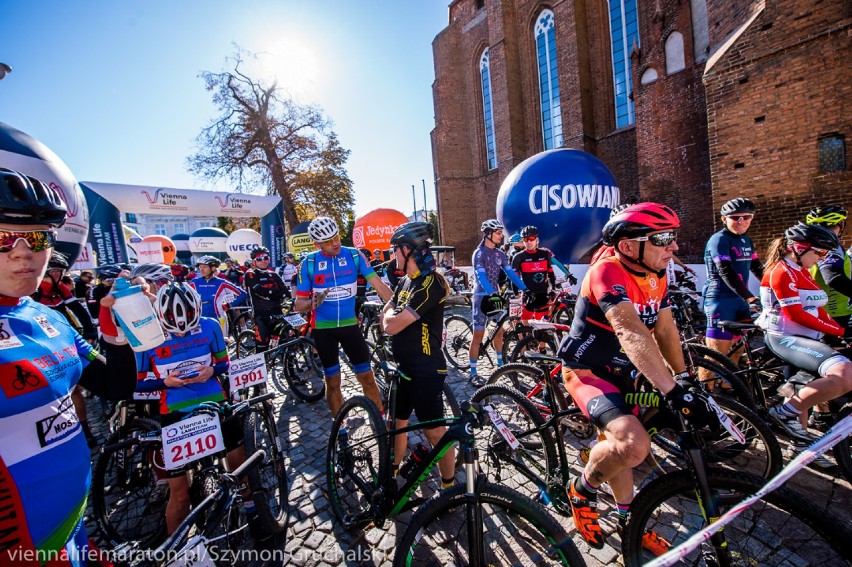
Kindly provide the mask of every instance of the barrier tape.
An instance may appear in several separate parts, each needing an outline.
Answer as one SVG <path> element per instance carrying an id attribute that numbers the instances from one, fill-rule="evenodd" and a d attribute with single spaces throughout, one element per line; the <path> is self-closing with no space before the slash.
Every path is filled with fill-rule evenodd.
<path id="1" fill-rule="evenodd" d="M 781 486 L 799 471 L 810 463 L 821 453 L 832 447 L 852 434 L 852 414 L 838 423 L 801 453 L 756 493 L 735 506 L 725 513 L 716 521 L 696 533 L 683 543 L 665 554 L 646 564 L 646 567 L 666 567 L 674 565 L 730 522 L 746 509 L 770 492 Z"/>

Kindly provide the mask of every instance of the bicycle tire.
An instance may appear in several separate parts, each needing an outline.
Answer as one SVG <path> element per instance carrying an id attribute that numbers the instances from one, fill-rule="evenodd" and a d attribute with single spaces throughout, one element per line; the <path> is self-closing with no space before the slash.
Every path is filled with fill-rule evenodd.
<path id="1" fill-rule="evenodd" d="M 573 323 L 574 315 L 574 306 L 568 306 L 567 308 L 561 309 L 556 310 L 551 317 L 551 321 L 558 324 L 569 325 L 569 326 Z"/>
<path id="2" fill-rule="evenodd" d="M 244 565 L 245 562 L 232 562 L 230 558 L 239 556 L 232 553 L 248 542 L 248 532 L 245 528 L 247 521 L 247 517 L 240 498 L 235 498 L 231 505 L 222 516 L 214 520 L 213 515 L 214 510 L 210 509 L 201 514 L 196 523 L 195 531 L 203 534 L 206 540 L 206 547 L 213 562 L 219 567 L 229 567 L 233 565 Z M 196 493 L 198 500 L 192 504 L 197 506 L 206 498 L 216 492 L 219 488 L 219 476 L 224 472 L 218 467 L 211 467 L 197 473 L 193 479 L 192 493 Z M 195 532 L 191 529 L 187 534 L 187 540 L 191 539 Z"/>
<path id="3" fill-rule="evenodd" d="M 235 317 L 232 323 L 230 323 L 230 333 L 235 342 L 238 338 L 240 333 L 246 330 L 253 330 L 255 325 L 253 319 L 251 311 L 245 311 Z"/>
<path id="4" fill-rule="evenodd" d="M 536 332 L 529 334 L 516 343 L 510 355 L 503 359 L 508 362 L 523 362 L 523 353 L 527 351 L 531 351 L 552 356 L 556 356 L 557 350 L 557 344 L 549 334 L 545 338 L 540 338 Z"/>
<path id="5" fill-rule="evenodd" d="M 296 397 L 307 402 L 315 402 L 325 397 L 325 378 L 322 366 L 315 352 L 315 346 L 314 341 L 306 337 L 300 337 L 295 343 L 285 349 L 283 354 L 284 370 L 284 376 L 290 389 Z"/>
<path id="6" fill-rule="evenodd" d="M 832 518 L 787 488 L 781 487 L 769 493 L 725 527 L 723 533 L 732 556 L 732 565 L 849 565 L 852 534 L 842 521 Z M 654 557 L 642 550 L 642 537 L 650 528 L 675 547 L 705 525 L 695 494 L 695 483 L 692 471 L 680 470 L 656 478 L 638 493 L 631 505 L 622 540 L 622 550 L 627 567 L 638 566 Z M 723 513 L 763 487 L 765 480 L 733 471 L 707 469 L 709 485 Z M 700 552 L 681 559 L 680 564 L 704 565 Z M 712 553 L 713 547 L 706 542 L 701 546 L 701 551 Z"/>
<path id="7" fill-rule="evenodd" d="M 723 427 L 717 433 L 704 428 L 700 433 L 703 439 L 703 451 L 708 463 L 713 466 L 721 466 L 766 479 L 770 478 L 779 472 L 783 465 L 782 448 L 770 426 L 755 412 L 736 401 L 722 396 L 713 396 L 714 400 L 746 437 L 746 444 L 737 443 Z M 662 422 L 652 427 L 658 432 L 651 439 L 654 445 L 663 449 L 669 454 L 683 459 L 679 441 L 680 422 L 669 412 L 661 412 Z"/>
<path id="8" fill-rule="evenodd" d="M 738 365 L 724 354 L 715 349 L 700 343 L 687 342 L 681 345 L 686 349 L 690 350 L 693 354 L 699 357 L 708 359 L 712 362 L 724 368 L 730 372 L 735 373 L 741 370 Z"/>
<path id="9" fill-rule="evenodd" d="M 240 332 L 236 341 L 235 348 L 235 358 L 243 358 L 251 355 L 256 352 L 256 338 L 255 331 L 246 329 Z"/>
<path id="10" fill-rule="evenodd" d="M 466 516 L 468 505 L 473 506 L 474 521 L 482 530 L 484 555 L 481 559 L 481 565 L 560 565 L 583 566 L 585 563 L 571 538 L 554 518 L 539 504 L 510 488 L 477 479 L 473 502 L 466 496 L 466 485 L 460 484 L 442 491 L 416 510 L 397 544 L 393 560 L 394 567 L 464 565 L 472 564 L 469 552 Z"/>
<path id="11" fill-rule="evenodd" d="M 288 480 L 286 474 L 285 460 L 273 414 L 272 406 L 267 401 L 249 408 L 243 422 L 244 441 L 246 454 L 251 455 L 261 449 L 265 451 L 266 457 L 262 464 L 250 469 L 247 475 L 258 517 L 271 533 L 280 533 L 286 530 L 288 522 Z"/>
<path id="12" fill-rule="evenodd" d="M 347 531 L 368 525 L 373 519 L 365 516 L 372 506 L 372 494 L 390 474 L 389 449 L 388 441 L 384 436 L 387 430 L 378 408 L 373 402 L 364 396 L 354 396 L 344 402 L 334 419 L 327 449 L 326 476 L 330 504 L 336 518 Z M 345 423 L 346 431 L 345 440 L 338 434 Z"/>
<path id="13" fill-rule="evenodd" d="M 162 541 L 166 536 L 165 508 L 169 498 L 169 491 L 164 475 L 160 483 L 153 467 L 154 458 L 162 463 L 162 456 L 153 447 L 136 445 L 119 448 L 114 447 L 122 438 L 119 433 L 124 432 L 123 438 L 128 438 L 133 432 L 148 433 L 160 430 L 160 425 L 155 421 L 145 418 L 137 418 L 129 422 L 120 430 L 110 436 L 102 448 L 94 467 L 91 490 L 92 511 L 99 531 L 109 548 L 131 541 L 138 541 L 143 548 L 152 548 Z"/>
<path id="14" fill-rule="evenodd" d="M 473 328 L 470 322 L 465 318 L 459 315 L 451 315 L 444 320 L 444 344 L 442 349 L 448 362 L 455 368 L 461 371 L 468 371 L 470 367 L 470 347 L 473 334 Z"/>
<path id="15" fill-rule="evenodd" d="M 547 479 L 552 471 L 558 467 L 557 452 L 551 429 L 543 427 L 544 421 L 536 407 L 516 389 L 500 385 L 487 385 L 478 389 L 471 398 L 471 402 L 491 406 L 519 442 L 518 448 L 513 449 L 490 420 L 483 428 L 483 433 L 476 434 L 476 445 L 480 470 L 497 482 L 506 483 L 511 487 L 528 496 L 538 498 L 538 486 L 515 472 L 523 472 L 525 466 L 541 479 Z M 510 473 L 504 477 L 503 471 Z"/>
<path id="16" fill-rule="evenodd" d="M 702 377 L 697 371 L 700 367 L 712 375 L 706 379 L 705 386 L 711 393 L 724 395 L 737 401 L 754 411 L 758 409 L 753 396 L 750 390 L 740 377 L 728 371 L 723 367 L 705 358 L 697 358 L 692 361 L 693 367 L 689 368 L 695 376 Z"/>

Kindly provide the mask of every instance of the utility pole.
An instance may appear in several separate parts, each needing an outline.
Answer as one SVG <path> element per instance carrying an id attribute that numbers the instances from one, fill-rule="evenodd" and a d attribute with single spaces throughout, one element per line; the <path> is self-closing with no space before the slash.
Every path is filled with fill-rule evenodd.
<path id="1" fill-rule="evenodd" d="M 412 189 L 413 209 L 413 217 L 415 221 L 416 219 L 417 214 L 416 199 L 415 190 L 415 186 L 413 183 L 411 187 Z"/>
<path id="2" fill-rule="evenodd" d="M 426 190 L 425 179 L 422 179 L 423 196 L 424 212 L 424 216 L 423 220 L 424 222 L 428 222 L 428 212 L 426 202 L 427 204 L 426 194 Z"/>

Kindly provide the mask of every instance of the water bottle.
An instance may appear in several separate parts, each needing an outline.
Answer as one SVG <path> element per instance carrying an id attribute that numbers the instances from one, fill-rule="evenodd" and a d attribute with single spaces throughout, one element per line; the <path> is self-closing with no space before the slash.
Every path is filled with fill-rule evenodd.
<path id="1" fill-rule="evenodd" d="M 149 298 L 143 292 L 141 286 L 132 284 L 125 278 L 116 278 L 112 293 L 116 299 L 112 308 L 118 323 L 123 331 L 133 351 L 142 352 L 156 347 L 163 343 L 165 339 L 163 331 Z"/>
<path id="2" fill-rule="evenodd" d="M 399 470 L 399 474 L 402 478 L 407 480 L 410 477 L 416 466 L 425 461 L 430 451 L 429 448 L 421 443 L 419 443 L 415 448 L 401 464 Z"/>

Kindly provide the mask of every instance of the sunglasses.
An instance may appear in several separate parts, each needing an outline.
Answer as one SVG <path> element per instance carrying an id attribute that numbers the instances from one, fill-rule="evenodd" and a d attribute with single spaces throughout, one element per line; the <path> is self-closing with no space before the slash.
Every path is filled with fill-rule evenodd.
<path id="1" fill-rule="evenodd" d="M 319 245 L 325 245 L 334 243 L 341 240 L 339 235 L 323 241 L 318 242 Z"/>
<path id="2" fill-rule="evenodd" d="M 270 259 L 270 257 L 266 255 L 260 255 L 255 258 L 255 261 L 263 262 L 264 261 L 269 261 Z"/>
<path id="3" fill-rule="evenodd" d="M 0 253 L 10 253 L 20 240 L 24 240 L 25 242 L 33 252 L 40 252 L 53 247 L 56 241 L 56 233 L 50 229 L 46 231 L 10 232 L 0 231 Z"/>
<path id="4" fill-rule="evenodd" d="M 677 233 L 672 231 L 673 232 L 665 232 L 657 233 L 647 236 L 639 237 L 631 239 L 637 241 L 648 241 L 653 245 L 659 247 L 665 247 L 670 245 L 677 240 Z"/>
<path id="5" fill-rule="evenodd" d="M 736 222 L 741 222 L 746 220 L 750 220 L 752 219 L 754 215 L 729 215 L 726 217 Z"/>
<path id="6" fill-rule="evenodd" d="M 527 237 L 523 237 L 525 238 L 523 240 L 527 242 L 534 242 L 539 238 L 536 236 L 531 236 Z"/>
<path id="7" fill-rule="evenodd" d="M 829 252 L 829 251 L 824 249 L 818 248 L 810 248 L 810 251 L 814 252 L 818 257 L 822 258 L 826 256 Z"/>

